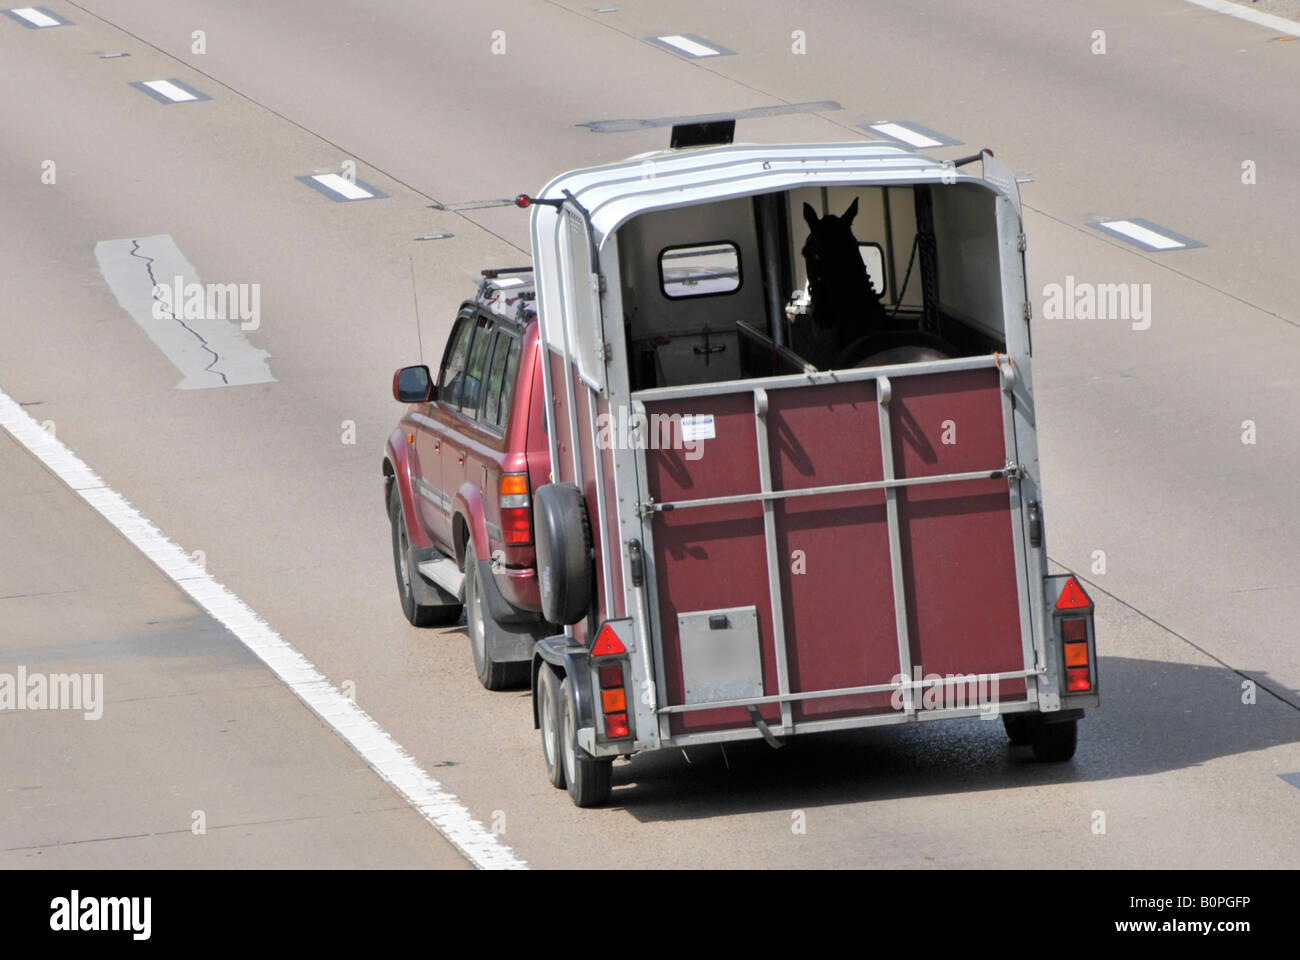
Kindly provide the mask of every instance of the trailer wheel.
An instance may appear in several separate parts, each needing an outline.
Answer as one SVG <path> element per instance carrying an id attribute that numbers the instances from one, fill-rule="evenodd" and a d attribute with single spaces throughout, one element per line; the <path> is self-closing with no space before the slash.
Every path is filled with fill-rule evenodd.
<path id="1" fill-rule="evenodd" d="M 1062 762 L 1071 759 L 1076 751 L 1077 739 L 1077 719 L 1063 722 L 1053 723 L 1035 722 L 1031 727 L 1031 744 L 1035 759 L 1040 762 Z"/>
<path id="2" fill-rule="evenodd" d="M 1012 746 L 1026 746 L 1031 744 L 1032 738 L 1029 718 L 1022 714 L 1002 714 L 1002 721 L 1007 735 Z"/>
<path id="3" fill-rule="evenodd" d="M 402 610 L 409 622 L 414 626 L 423 627 L 454 624 L 459 620 L 462 610 L 462 604 L 450 603 L 428 605 L 419 603 L 416 597 L 413 578 L 421 576 L 416 568 L 397 485 L 394 481 L 390 484 L 389 511 L 395 571 Z"/>
<path id="4" fill-rule="evenodd" d="M 535 493 L 534 516 L 537 566 L 543 615 L 551 624 L 575 625 L 588 615 L 592 599 L 592 544 L 590 524 L 584 497 L 578 487 L 571 483 L 553 483 L 540 486 Z"/>
<path id="5" fill-rule="evenodd" d="M 556 788 L 562 789 L 566 786 L 565 771 L 561 742 L 563 727 L 561 717 L 561 682 L 555 670 L 543 662 L 540 668 L 537 691 L 539 724 L 543 749 L 543 757 L 548 780 Z"/>
<path id="6" fill-rule="evenodd" d="M 608 801 L 612 788 L 612 758 L 602 759 L 592 757 L 577 744 L 577 726 L 570 678 L 566 677 L 560 685 L 561 742 L 563 761 L 563 773 L 571 799 L 579 807 L 593 807 Z"/>
<path id="7" fill-rule="evenodd" d="M 531 665 L 530 661 L 518 662 L 499 662 L 492 657 L 488 634 L 499 629 L 485 603 L 479 581 L 478 565 L 471 545 L 467 545 L 467 554 L 465 562 L 465 592 L 466 624 L 470 639 L 476 673 L 483 687 L 488 690 L 497 691 L 521 686 L 527 678 Z"/>

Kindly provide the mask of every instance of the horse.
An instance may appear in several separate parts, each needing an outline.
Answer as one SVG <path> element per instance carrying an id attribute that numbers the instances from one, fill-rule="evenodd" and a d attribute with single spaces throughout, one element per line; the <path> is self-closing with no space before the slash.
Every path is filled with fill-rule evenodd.
<path id="1" fill-rule="evenodd" d="M 852 230 L 852 223 L 859 210 L 856 196 L 842 216 L 828 214 L 820 219 L 811 204 L 803 203 L 803 215 L 810 231 L 802 250 L 809 284 L 815 341 L 820 351 L 827 352 L 836 366 L 856 366 L 946 358 L 951 355 L 946 343 L 915 331 L 896 330 L 880 299 L 861 255 L 859 243 Z"/>

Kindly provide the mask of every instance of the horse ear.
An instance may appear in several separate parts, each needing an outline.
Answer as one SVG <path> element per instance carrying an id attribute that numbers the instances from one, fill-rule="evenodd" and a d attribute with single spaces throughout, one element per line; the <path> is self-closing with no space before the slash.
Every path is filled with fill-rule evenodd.
<path id="1" fill-rule="evenodd" d="M 856 216 L 858 211 L 858 199 L 856 196 L 841 218 L 846 225 L 851 225 L 853 220 Z"/>
<path id="2" fill-rule="evenodd" d="M 810 228 L 815 230 L 819 222 L 819 219 L 814 208 L 806 201 L 803 205 L 803 216 Z"/>

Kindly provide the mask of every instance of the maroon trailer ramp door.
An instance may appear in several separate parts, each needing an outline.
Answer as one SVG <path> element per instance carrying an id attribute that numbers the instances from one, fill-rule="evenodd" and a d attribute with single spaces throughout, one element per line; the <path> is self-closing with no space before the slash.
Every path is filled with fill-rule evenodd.
<path id="1" fill-rule="evenodd" d="M 785 709 L 786 724 L 899 712 L 902 698 L 890 687 L 900 674 L 1000 674 L 1026 671 L 1007 465 L 1016 458 L 1006 448 L 1001 373 L 992 359 L 945 362 L 949 369 L 912 375 L 897 367 L 879 384 L 875 378 L 813 384 L 788 378 L 738 385 L 736 392 L 691 394 L 690 388 L 648 391 L 642 395 L 648 416 L 714 417 L 695 449 L 647 449 L 645 491 L 657 506 L 650 527 L 667 705 L 695 708 L 670 714 L 673 736 L 745 726 L 753 723 L 745 706 L 699 709 L 699 704 L 878 685 L 884 690 L 793 700 Z M 691 679 L 693 649 L 705 626 L 745 622 L 748 607 L 757 621 L 756 686 L 741 695 Z M 882 428 L 889 432 L 896 507 L 897 549 L 892 552 Z M 999 683 L 1000 700 L 1024 699 L 1025 680 L 1011 677 Z M 907 661 L 902 656 L 896 610 L 898 580 L 905 614 Z M 780 703 L 763 703 L 761 714 L 775 730 L 784 720 Z M 851 489 L 792 496 L 779 494 L 842 485 Z M 744 498 L 735 502 L 689 504 L 724 497 Z M 912 485 L 909 481 L 943 476 L 943 480 Z"/>

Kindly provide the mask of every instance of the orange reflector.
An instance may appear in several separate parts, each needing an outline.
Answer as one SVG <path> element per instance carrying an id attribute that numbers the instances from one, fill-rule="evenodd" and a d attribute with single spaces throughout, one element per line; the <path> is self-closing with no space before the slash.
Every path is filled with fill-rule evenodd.
<path id="1" fill-rule="evenodd" d="M 626 653 L 626 649 L 610 624 L 606 623 L 601 629 L 591 650 L 591 656 L 606 656 Z"/>
<path id="2" fill-rule="evenodd" d="M 1069 692 L 1088 692 L 1091 688 L 1091 684 L 1088 667 L 1072 668 L 1067 670 L 1067 684 Z"/>
<path id="3" fill-rule="evenodd" d="M 1086 641 L 1087 637 L 1086 619 L 1078 617 L 1062 618 L 1061 625 L 1062 638 L 1066 643 L 1081 642 Z"/>
<path id="4" fill-rule="evenodd" d="M 407 439 L 409 444 L 414 444 L 414 438 L 413 433 L 407 433 Z"/>
<path id="5" fill-rule="evenodd" d="M 605 730 L 607 738 L 612 739 L 622 739 L 630 736 L 626 713 L 607 715 L 605 718 Z"/>
<path id="6" fill-rule="evenodd" d="M 1065 643 L 1064 650 L 1065 665 L 1068 667 L 1088 667 L 1088 652 L 1086 643 Z"/>
<path id="7" fill-rule="evenodd" d="M 602 700 L 602 709 L 605 714 L 622 711 L 626 712 L 626 704 L 625 693 L 623 689 L 619 689 L 602 690 L 601 694 Z"/>
<path id="8" fill-rule="evenodd" d="M 526 475 L 522 474 L 503 474 L 500 479 L 500 492 L 502 496 L 524 494 L 528 494 L 528 480 Z"/>
<path id="9" fill-rule="evenodd" d="M 1089 599 L 1073 576 L 1069 576 L 1056 603 L 1056 609 L 1075 609 L 1091 607 L 1091 603 Z"/>

